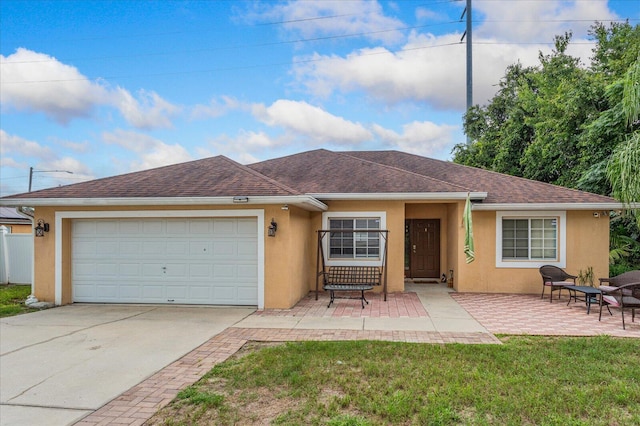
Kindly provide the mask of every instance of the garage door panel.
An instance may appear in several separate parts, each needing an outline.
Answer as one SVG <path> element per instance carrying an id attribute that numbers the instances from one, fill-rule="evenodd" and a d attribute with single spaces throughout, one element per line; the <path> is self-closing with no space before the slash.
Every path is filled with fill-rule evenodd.
<path id="1" fill-rule="evenodd" d="M 253 241 L 239 241 L 237 244 L 237 251 L 238 255 L 243 256 L 255 256 L 257 253 L 257 244 Z"/>
<path id="2" fill-rule="evenodd" d="M 123 278 L 130 277 L 137 277 L 141 276 L 141 265 L 137 263 L 122 263 L 118 265 L 118 276 Z"/>
<path id="3" fill-rule="evenodd" d="M 183 232 L 183 234 L 188 234 L 192 236 L 200 236 L 200 237 L 214 234 L 213 233 L 213 227 L 210 220 L 204 219 L 199 220 L 197 219 L 193 219 L 189 221 L 188 226 Z"/>
<path id="4" fill-rule="evenodd" d="M 251 304 L 251 301 L 257 299 L 257 289 L 252 286 L 249 285 L 245 286 L 237 286 L 237 298 L 239 304 Z"/>
<path id="5" fill-rule="evenodd" d="M 115 220 L 111 221 L 106 221 L 102 221 L 96 222 L 95 233 L 101 235 L 114 235 L 118 234 L 119 227 L 119 223 Z"/>
<path id="6" fill-rule="evenodd" d="M 96 233 L 96 222 L 92 221 L 75 221 L 72 226 L 72 231 L 73 235 L 78 237 L 81 236 L 94 236 Z"/>
<path id="7" fill-rule="evenodd" d="M 77 261 L 74 265 L 72 277 L 77 279 L 89 277 L 93 276 L 95 271 L 96 267 L 95 263 L 91 262 L 83 262 Z"/>
<path id="8" fill-rule="evenodd" d="M 217 286 L 213 288 L 214 297 L 219 300 L 223 303 L 230 304 L 235 303 L 236 297 L 237 296 L 236 287 L 231 285 L 225 286 Z"/>
<path id="9" fill-rule="evenodd" d="M 211 278 L 213 269 L 212 265 L 208 264 L 189 264 L 189 278 Z"/>
<path id="10" fill-rule="evenodd" d="M 101 241 L 95 245 L 95 253 L 99 255 L 103 255 L 109 256 L 114 255 L 118 255 L 120 251 L 119 248 L 120 245 L 118 241 L 114 240 L 110 240 L 106 241 Z"/>
<path id="11" fill-rule="evenodd" d="M 118 225 L 118 235 L 137 235 L 142 233 L 142 222 L 139 220 L 128 220 L 124 219 L 126 220 L 121 220 L 117 221 Z"/>
<path id="12" fill-rule="evenodd" d="M 156 256 L 165 254 L 167 250 L 166 249 L 166 243 L 162 241 L 147 241 L 142 244 L 142 253 L 140 254 L 147 255 L 152 255 Z"/>
<path id="13" fill-rule="evenodd" d="M 187 234 L 189 230 L 189 225 L 187 220 L 173 220 L 166 223 L 166 233 L 169 235 L 174 235 L 183 236 Z"/>
<path id="14" fill-rule="evenodd" d="M 95 256 L 97 252 L 97 244 L 95 241 L 83 240 L 75 240 L 73 246 L 72 251 L 72 255 L 74 258 L 91 257 Z"/>
<path id="15" fill-rule="evenodd" d="M 231 219 L 217 219 L 213 224 L 213 234 L 222 236 L 227 235 L 232 235 L 236 233 L 236 228 L 235 223 L 236 225 L 237 220 Z"/>
<path id="16" fill-rule="evenodd" d="M 141 243 L 134 241 L 119 241 L 119 254 L 122 256 L 126 256 L 139 254 L 141 251 Z"/>
<path id="17" fill-rule="evenodd" d="M 72 224 L 72 274 L 73 300 L 79 302 L 226 304 L 256 305 L 258 301 L 257 246 L 258 235 L 256 218 L 224 218 L 168 219 L 155 219 L 75 220 Z"/>
<path id="18" fill-rule="evenodd" d="M 150 236 L 163 234 L 165 233 L 164 222 L 163 220 L 148 219 L 142 222 L 142 233 Z"/>
<path id="19" fill-rule="evenodd" d="M 247 219 L 239 219 L 237 222 L 237 234 L 242 235 L 253 236 L 257 234 L 257 223 L 255 220 Z"/>

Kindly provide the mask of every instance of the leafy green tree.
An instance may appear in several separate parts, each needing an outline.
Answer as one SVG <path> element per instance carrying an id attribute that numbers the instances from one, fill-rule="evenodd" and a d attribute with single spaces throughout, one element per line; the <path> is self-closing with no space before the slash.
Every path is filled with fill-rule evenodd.
<path id="1" fill-rule="evenodd" d="M 613 153 L 607 166 L 607 176 L 610 180 L 614 196 L 635 212 L 638 226 L 640 227 L 640 215 L 637 204 L 640 202 L 640 85 L 640 52 L 637 59 L 629 68 L 625 76 L 623 83 L 624 88 L 623 93 L 622 105 L 626 124 L 635 131 L 629 135 L 626 142 L 619 145 Z"/>
<path id="2" fill-rule="evenodd" d="M 640 50 L 640 26 L 632 26 L 628 23 L 617 23 L 607 26 L 596 22 L 590 33 L 596 42 L 591 63 L 587 66 L 566 53 L 571 40 L 570 32 L 555 38 L 555 48 L 550 55 L 539 54 L 540 65 L 533 67 L 523 67 L 520 63 L 508 67 L 496 95 L 487 105 L 471 107 L 465 116 L 465 130 L 472 143 L 458 145 L 453 149 L 455 162 L 547 182 L 609 195 L 611 188 L 606 172 L 608 161 L 615 148 L 625 141 L 632 130 L 626 125 L 623 110 L 623 81 L 625 73 Z"/>

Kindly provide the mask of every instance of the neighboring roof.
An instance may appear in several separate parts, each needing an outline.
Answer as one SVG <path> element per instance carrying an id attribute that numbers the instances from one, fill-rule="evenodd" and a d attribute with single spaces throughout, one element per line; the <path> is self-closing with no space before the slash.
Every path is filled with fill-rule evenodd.
<path id="1" fill-rule="evenodd" d="M 7 224 L 32 224 L 32 219 L 26 215 L 19 213 L 15 208 L 9 207 L 0 207 L 0 223 Z"/>
<path id="2" fill-rule="evenodd" d="M 88 205 L 229 204 L 235 196 L 249 197 L 251 203 L 287 203 L 317 210 L 327 209 L 322 200 L 341 199 L 457 200 L 466 198 L 468 192 L 475 201 L 473 209 L 517 209 L 620 208 L 620 204 L 612 198 L 447 162 L 396 151 L 369 151 L 335 152 L 319 149 L 244 166 L 225 157 L 220 156 L 75 184 L 5 197 L 0 200 L 2 205 Z"/>

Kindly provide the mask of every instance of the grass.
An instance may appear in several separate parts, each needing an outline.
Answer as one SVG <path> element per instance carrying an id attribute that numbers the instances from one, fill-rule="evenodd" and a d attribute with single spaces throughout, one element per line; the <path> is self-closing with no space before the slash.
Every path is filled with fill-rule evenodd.
<path id="1" fill-rule="evenodd" d="M 31 293 L 31 286 L 25 285 L 10 285 L 0 285 L 0 318 L 36 311 L 39 309 L 36 309 L 27 307 L 24 303 L 26 299 Z"/>
<path id="2" fill-rule="evenodd" d="M 346 342 L 305 342 L 266 347 L 233 358 L 215 367 L 198 382 L 180 393 L 174 402 L 158 413 L 148 424 L 161 425 L 207 425 L 248 424 L 361 426 L 368 425 L 523 425 L 640 425 L 640 341 L 636 339 L 617 339 L 609 337 L 571 338 L 512 336 L 503 338 L 503 345 L 434 345 L 368 341 Z"/>

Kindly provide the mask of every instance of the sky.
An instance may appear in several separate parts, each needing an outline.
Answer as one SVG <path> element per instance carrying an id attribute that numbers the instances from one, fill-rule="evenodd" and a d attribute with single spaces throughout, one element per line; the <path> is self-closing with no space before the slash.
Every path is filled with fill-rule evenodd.
<path id="1" fill-rule="evenodd" d="M 31 167 L 33 191 L 219 155 L 247 164 L 320 148 L 339 151 L 358 150 L 397 150 L 449 161 L 455 145 L 466 142 L 462 124 L 466 103 L 466 57 L 464 0 L 407 0 L 385 1 L 337 0 L 266 1 L 220 0 L 113 0 L 1 0 L 0 5 L 0 196 L 27 192 Z M 473 104 L 485 105 L 494 95 L 507 67 L 518 62 L 526 66 L 538 64 L 538 53 L 551 53 L 554 37 L 570 30 L 574 36 L 568 52 L 588 64 L 594 44 L 588 33 L 595 21 L 606 23 L 628 19 L 633 26 L 640 22 L 640 0 L 472 0 Z"/>

